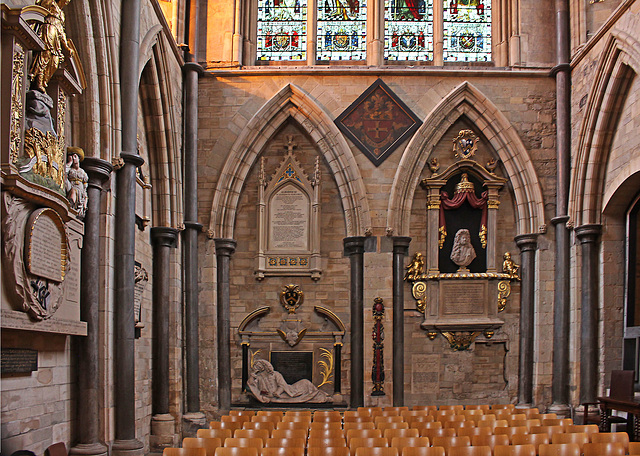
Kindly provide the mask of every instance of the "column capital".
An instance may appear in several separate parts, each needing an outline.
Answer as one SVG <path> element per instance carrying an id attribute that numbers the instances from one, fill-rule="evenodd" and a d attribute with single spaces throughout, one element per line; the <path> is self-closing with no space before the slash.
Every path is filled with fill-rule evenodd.
<path id="1" fill-rule="evenodd" d="M 224 238 L 214 238 L 216 253 L 216 255 L 230 256 L 234 253 L 237 244 L 236 240 L 232 239 Z"/>
<path id="2" fill-rule="evenodd" d="M 138 167 L 145 163 L 145 161 L 141 156 L 136 153 L 132 153 L 123 151 L 120 153 L 120 157 L 125 163 L 126 164 L 132 164 L 136 167 Z"/>
<path id="3" fill-rule="evenodd" d="M 364 254 L 364 250 L 365 236 L 353 236 L 351 237 L 347 237 L 343 239 L 344 249 L 344 256 L 350 256 L 354 254 Z"/>
<path id="4" fill-rule="evenodd" d="M 186 229 L 194 229 L 197 231 L 202 231 L 203 225 L 197 222 L 189 221 L 184 221 L 183 223 Z"/>
<path id="5" fill-rule="evenodd" d="M 150 235 L 153 246 L 157 246 L 176 247 L 176 243 L 179 231 L 178 229 L 169 227 L 152 227 L 150 231 Z"/>
<path id="6" fill-rule="evenodd" d="M 99 189 L 103 191 L 103 185 L 110 177 L 111 173 L 113 170 L 113 165 L 109 162 L 100 158 L 90 157 L 86 157 L 80 164 L 87 174 L 89 178 L 88 185 Z"/>
<path id="7" fill-rule="evenodd" d="M 517 245 L 521 252 L 526 251 L 531 251 L 537 249 L 537 242 L 538 234 L 524 234 L 520 235 L 516 235 L 514 239 Z"/>
<path id="8" fill-rule="evenodd" d="M 203 68 L 199 63 L 195 62 L 186 62 L 183 66 L 182 68 L 184 72 L 190 71 L 194 71 L 195 72 L 200 76 L 204 73 L 204 69 Z"/>
<path id="9" fill-rule="evenodd" d="M 575 228 L 575 232 L 577 237 L 581 244 L 598 242 L 597 241 L 602 232 L 602 225 L 598 224 L 586 224 Z"/>
<path id="10" fill-rule="evenodd" d="M 551 219 L 551 223 L 554 225 L 557 225 L 568 222 L 570 219 L 571 218 L 567 215 L 562 215 L 564 216 L 558 216 Z"/>
<path id="11" fill-rule="evenodd" d="M 407 236 L 392 236 L 393 246 L 393 253 L 398 254 L 407 255 L 409 246 L 412 238 Z"/>

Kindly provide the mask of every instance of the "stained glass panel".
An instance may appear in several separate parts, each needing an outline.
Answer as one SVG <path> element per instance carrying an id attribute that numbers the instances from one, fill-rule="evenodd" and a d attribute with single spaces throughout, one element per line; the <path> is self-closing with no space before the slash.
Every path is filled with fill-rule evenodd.
<path id="1" fill-rule="evenodd" d="M 444 61 L 491 61 L 491 0 L 444 0 Z"/>
<path id="2" fill-rule="evenodd" d="M 257 49 L 257 60 L 306 60 L 307 34 L 306 30 L 307 12 L 307 0 L 258 0 Z"/>
<path id="3" fill-rule="evenodd" d="M 389 60 L 399 60 L 424 61 L 433 59 L 433 0 L 385 0 L 385 58 Z"/>
<path id="4" fill-rule="evenodd" d="M 317 60 L 366 60 L 366 21 L 367 11 L 366 0 L 318 0 L 317 40 Z"/>

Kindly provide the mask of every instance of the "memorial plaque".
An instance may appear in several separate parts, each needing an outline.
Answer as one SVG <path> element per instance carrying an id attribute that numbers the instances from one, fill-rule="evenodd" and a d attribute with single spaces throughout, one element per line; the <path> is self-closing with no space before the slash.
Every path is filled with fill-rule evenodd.
<path id="1" fill-rule="evenodd" d="M 67 258 L 67 241 L 64 226 L 60 217 L 53 209 L 44 208 L 33 211 L 29 218 L 25 242 L 25 255 L 27 267 L 32 274 L 41 277 L 57 282 L 63 282 L 65 273 Z"/>
<path id="2" fill-rule="evenodd" d="M 270 249 L 285 250 L 308 250 L 309 226 L 309 200 L 307 196 L 304 192 L 294 185 L 286 185 L 279 190 L 272 198 L 270 202 L 270 230 L 269 243 Z"/>
<path id="3" fill-rule="evenodd" d="M 12 348 L 3 348 L 1 351 L 1 366 L 0 370 L 2 374 L 19 373 L 29 373 L 38 370 L 38 354 L 37 350 Z"/>
<path id="4" fill-rule="evenodd" d="M 275 371 L 281 373 L 287 383 L 292 384 L 302 379 L 306 379 L 312 382 L 313 368 L 313 352 L 291 351 L 272 351 L 270 355 L 270 361 Z"/>
<path id="5" fill-rule="evenodd" d="M 440 284 L 440 293 L 441 311 L 443 315 L 484 315 L 486 311 L 487 293 L 487 283 L 483 282 L 472 282 L 465 280 L 455 280 L 453 281 L 442 281 Z"/>

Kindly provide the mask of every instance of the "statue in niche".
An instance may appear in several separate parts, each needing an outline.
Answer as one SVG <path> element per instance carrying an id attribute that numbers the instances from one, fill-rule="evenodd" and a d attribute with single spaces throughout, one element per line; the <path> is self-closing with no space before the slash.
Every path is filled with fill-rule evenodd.
<path id="1" fill-rule="evenodd" d="M 461 229 L 457 231 L 454 239 L 454 243 L 450 257 L 453 262 L 460 267 L 459 271 L 463 272 L 467 271 L 467 266 L 473 262 L 476 257 L 476 253 L 471 243 L 470 234 L 469 229 Z"/>
<path id="2" fill-rule="evenodd" d="M 275 371 L 272 365 L 268 361 L 260 359 L 255 361 L 252 367 L 252 371 L 247 383 L 248 388 L 258 401 L 265 403 L 273 402 L 276 403 L 319 403 L 332 402 L 332 397 L 319 389 L 308 380 L 303 379 L 291 385 L 287 384 L 284 378 L 279 372 Z"/>
<path id="3" fill-rule="evenodd" d="M 36 53 L 30 70 L 30 74 L 35 90 L 45 93 L 48 84 L 60 64 L 64 61 L 63 46 L 71 56 L 74 54 L 73 46 L 66 36 L 65 29 L 65 15 L 62 9 L 68 4 L 70 0 L 39 0 L 36 4 L 47 10 L 49 14 L 46 17 L 39 34 L 45 45 L 44 50 Z"/>
<path id="4" fill-rule="evenodd" d="M 84 218 L 87 207 L 87 197 L 88 175 L 79 165 L 84 158 L 84 153 L 82 149 L 78 147 L 67 147 L 67 155 L 65 185 L 65 189 L 67 197 L 72 207 L 78 211 L 80 218 Z"/>

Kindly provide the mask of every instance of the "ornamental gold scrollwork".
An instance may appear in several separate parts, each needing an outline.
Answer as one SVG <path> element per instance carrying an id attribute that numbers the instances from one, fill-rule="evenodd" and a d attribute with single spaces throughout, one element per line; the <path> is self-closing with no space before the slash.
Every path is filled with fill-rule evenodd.
<path id="1" fill-rule="evenodd" d="M 510 281 L 500 281 L 498 284 L 498 311 L 503 312 L 506 308 L 507 302 L 507 298 L 509 297 L 511 290 Z"/>
<path id="2" fill-rule="evenodd" d="M 326 384 L 334 383 L 329 379 L 333 376 L 334 358 L 332 354 L 329 350 L 324 348 L 320 348 L 321 353 L 320 357 L 321 359 L 317 362 L 320 367 L 320 373 L 322 377 L 322 382 L 317 386 L 318 388 Z M 326 358 L 326 361 L 322 360 Z"/>
<path id="3" fill-rule="evenodd" d="M 16 50 L 13 57 L 12 86 L 11 99 L 10 141 L 10 154 L 9 159 L 11 163 L 15 164 L 19 155 L 19 150 L 21 130 L 21 119 L 23 115 L 23 105 L 22 94 L 25 54 L 20 46 L 16 44 Z"/>
<path id="4" fill-rule="evenodd" d="M 416 302 L 416 308 L 419 312 L 424 313 L 426 309 L 426 303 L 427 305 L 426 296 L 426 283 L 422 281 L 418 281 L 420 282 L 415 282 L 412 288 L 412 294 Z"/>

